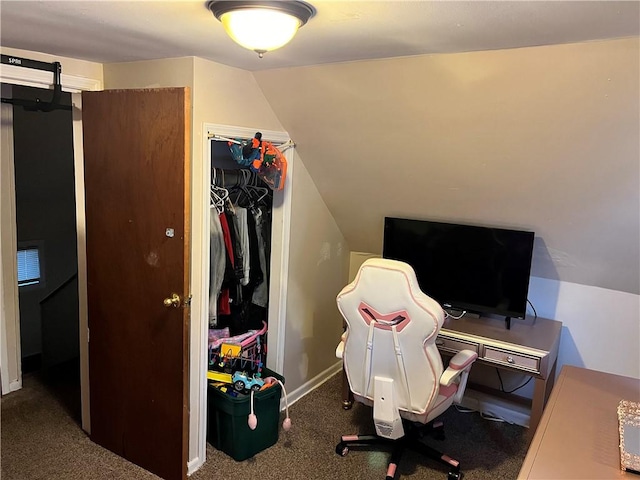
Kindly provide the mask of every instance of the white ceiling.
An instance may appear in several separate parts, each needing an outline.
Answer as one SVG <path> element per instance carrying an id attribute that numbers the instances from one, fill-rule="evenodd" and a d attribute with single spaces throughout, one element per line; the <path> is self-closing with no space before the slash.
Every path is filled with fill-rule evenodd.
<path id="1" fill-rule="evenodd" d="M 318 13 L 300 31 L 290 44 L 259 59 L 256 54 L 238 46 L 227 37 L 219 23 L 206 7 L 206 1 L 9 1 L 1 0 L 0 5 L 0 45 L 104 63 L 188 56 L 196 56 L 252 71 L 284 67 L 434 53 L 447 53 L 567 43 L 640 35 L 640 2 L 636 1 L 397 1 L 339 1 L 311 0 Z"/>

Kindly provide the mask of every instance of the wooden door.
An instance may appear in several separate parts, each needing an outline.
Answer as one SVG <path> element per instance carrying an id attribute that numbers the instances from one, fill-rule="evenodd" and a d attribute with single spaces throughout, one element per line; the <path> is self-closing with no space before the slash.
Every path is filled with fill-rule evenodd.
<path id="1" fill-rule="evenodd" d="M 190 98 L 188 88 L 83 92 L 82 111 L 85 171 L 89 349 L 89 365 L 91 440 L 168 480 L 185 479 L 188 447 L 188 395 L 189 309 L 184 305 L 166 306 L 163 301 L 175 293 L 182 299 L 189 294 L 190 184 Z"/>

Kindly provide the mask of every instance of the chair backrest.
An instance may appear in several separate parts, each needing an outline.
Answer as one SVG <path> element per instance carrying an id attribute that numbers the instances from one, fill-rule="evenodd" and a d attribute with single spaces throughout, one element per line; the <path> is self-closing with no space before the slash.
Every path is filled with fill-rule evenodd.
<path id="1" fill-rule="evenodd" d="M 385 259 L 369 259 L 362 264 L 354 281 L 345 287 L 337 297 L 338 307 L 347 324 L 343 360 L 350 387 L 356 398 L 363 397 L 373 401 L 374 397 L 373 389 L 375 376 L 393 379 L 394 393 L 398 409 L 417 414 L 424 413 L 436 399 L 439 391 L 439 380 L 443 372 L 441 356 L 435 344 L 436 337 L 444 321 L 444 312 L 439 304 L 420 290 L 415 274 L 411 266 L 403 262 Z"/>

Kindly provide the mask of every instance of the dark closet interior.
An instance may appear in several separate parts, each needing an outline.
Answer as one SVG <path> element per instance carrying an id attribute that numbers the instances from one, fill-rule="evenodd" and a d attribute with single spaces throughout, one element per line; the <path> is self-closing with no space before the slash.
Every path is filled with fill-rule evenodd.
<path id="1" fill-rule="evenodd" d="M 210 299 L 209 322 L 212 329 L 228 328 L 231 336 L 262 328 L 262 321 L 267 322 L 269 282 L 269 271 L 273 193 L 254 172 L 237 164 L 231 155 L 227 141 L 212 141 L 211 176 L 211 201 L 210 206 L 212 224 L 218 225 L 215 217 L 224 216 L 229 228 L 231 243 L 223 245 L 215 236 L 216 227 L 212 226 L 210 277 Z"/>

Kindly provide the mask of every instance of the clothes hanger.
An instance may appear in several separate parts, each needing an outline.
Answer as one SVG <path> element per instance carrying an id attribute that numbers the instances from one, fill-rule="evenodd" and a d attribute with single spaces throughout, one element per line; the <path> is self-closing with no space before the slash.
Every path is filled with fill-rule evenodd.
<path id="1" fill-rule="evenodd" d="M 253 205 L 252 213 L 259 217 L 262 213 L 260 206 L 268 206 L 268 203 L 264 200 L 270 193 L 270 188 L 264 187 L 262 182 L 256 173 L 249 171 L 249 179 L 247 185 L 248 192 L 252 199 Z"/>
<path id="2" fill-rule="evenodd" d="M 235 215 L 235 209 L 233 204 L 230 199 L 229 189 L 221 187 L 219 188 L 221 188 L 227 192 L 225 197 L 224 200 L 224 209 L 228 209 L 231 213 Z M 222 185 L 226 185 L 224 169 L 220 169 L 220 173 L 222 178 Z"/>
<path id="3" fill-rule="evenodd" d="M 256 199 L 256 203 L 260 203 L 263 199 L 269 195 L 269 189 L 265 187 L 253 186 L 254 191 L 259 195 Z"/>
<path id="4" fill-rule="evenodd" d="M 235 195 L 235 199 L 231 201 L 235 205 L 240 206 L 240 202 L 242 194 L 246 192 L 243 192 L 242 178 L 241 177 L 243 174 L 241 169 L 236 176 L 234 185 L 230 189 L 231 195 Z"/>
<path id="5" fill-rule="evenodd" d="M 219 214 L 223 212 L 224 210 L 224 204 L 225 202 L 223 198 L 219 196 L 216 190 L 212 187 L 211 190 L 211 202 L 210 206 L 215 207 L 218 213 Z"/>
<path id="6" fill-rule="evenodd" d="M 248 182 L 248 186 L 251 188 L 254 193 L 258 195 L 255 199 L 256 203 L 261 202 L 269 193 L 269 189 L 259 184 L 263 183 L 261 181 L 255 172 L 248 172 L 251 174 L 250 179 Z"/>
<path id="7" fill-rule="evenodd" d="M 231 203 L 251 209 L 255 208 L 255 199 L 251 192 L 250 184 L 253 172 L 245 169 L 241 169 L 237 171 L 236 182 L 231 189 L 235 195 L 235 200 Z"/>
<path id="8" fill-rule="evenodd" d="M 217 168 L 212 168 L 212 179 L 210 191 L 211 195 L 212 204 L 215 206 L 218 213 L 223 213 L 225 204 L 229 197 L 229 193 L 227 189 L 217 184 L 218 177 L 217 173 Z M 221 173 L 224 175 L 224 172 Z"/>
<path id="9" fill-rule="evenodd" d="M 260 202 L 269 194 L 269 189 L 259 185 L 262 183 L 258 176 L 255 172 L 246 169 L 243 173 L 244 178 L 245 190 L 247 194 L 250 198 L 253 204 L 257 207 Z"/>

